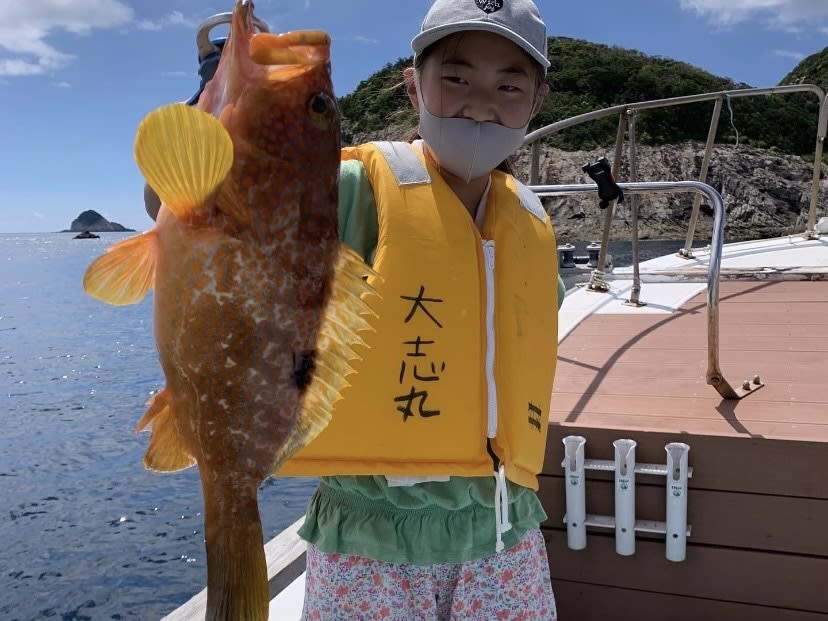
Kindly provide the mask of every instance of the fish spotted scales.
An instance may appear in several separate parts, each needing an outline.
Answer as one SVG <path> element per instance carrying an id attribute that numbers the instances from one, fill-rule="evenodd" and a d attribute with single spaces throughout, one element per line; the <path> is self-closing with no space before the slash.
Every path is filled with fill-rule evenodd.
<path id="1" fill-rule="evenodd" d="M 363 278 L 371 272 L 360 257 L 340 244 L 337 229 L 337 182 L 339 162 L 339 119 L 330 79 L 329 36 L 318 31 L 275 34 L 254 32 L 251 3 L 242 1 L 234 7 L 230 32 L 216 75 L 202 93 L 196 109 L 179 104 L 152 111 L 140 124 L 135 145 L 136 162 L 163 205 L 153 230 L 118 243 L 89 266 L 83 282 L 88 294 L 111 304 L 136 304 L 152 287 L 155 339 L 167 386 L 152 399 L 137 428 L 152 430 L 144 462 L 149 469 L 168 472 L 198 464 L 204 499 L 208 580 L 207 619 L 266 619 L 269 599 L 257 491 L 261 482 L 323 429 L 342 390 L 363 331 L 371 329 L 370 288 Z"/>

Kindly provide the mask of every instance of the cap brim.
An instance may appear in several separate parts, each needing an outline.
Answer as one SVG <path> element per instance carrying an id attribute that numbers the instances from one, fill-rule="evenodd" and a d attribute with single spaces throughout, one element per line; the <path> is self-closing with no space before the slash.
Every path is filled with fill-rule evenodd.
<path id="1" fill-rule="evenodd" d="M 458 32 L 471 31 L 486 31 L 498 34 L 508 39 L 517 45 L 545 69 L 549 69 L 550 63 L 546 55 L 541 53 L 525 39 L 497 23 L 484 21 L 472 21 L 470 22 L 459 22 L 431 28 L 416 35 L 412 40 L 411 44 L 416 56 L 428 47 L 445 37 Z"/>

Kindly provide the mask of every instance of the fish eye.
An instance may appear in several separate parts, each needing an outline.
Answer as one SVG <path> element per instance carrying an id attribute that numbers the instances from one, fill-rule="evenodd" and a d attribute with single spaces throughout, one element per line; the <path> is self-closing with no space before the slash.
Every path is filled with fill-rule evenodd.
<path id="1" fill-rule="evenodd" d="M 313 112 L 321 114 L 327 110 L 328 103 L 323 95 L 315 95 L 311 101 L 311 108 Z"/>
<path id="2" fill-rule="evenodd" d="M 308 102 L 308 110 L 312 123 L 321 129 L 328 129 L 336 113 L 336 102 L 327 93 L 317 93 L 310 98 Z"/>

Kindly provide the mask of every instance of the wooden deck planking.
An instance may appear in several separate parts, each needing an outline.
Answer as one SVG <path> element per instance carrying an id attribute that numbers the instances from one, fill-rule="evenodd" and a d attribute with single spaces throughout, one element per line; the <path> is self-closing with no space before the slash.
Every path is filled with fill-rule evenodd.
<path id="1" fill-rule="evenodd" d="M 565 531 L 544 529 L 553 587 L 557 579 L 682 596 L 824 613 L 828 613 L 828 590 L 825 585 L 828 574 L 828 558 L 709 546 L 694 546 L 688 549 L 687 559 L 679 564 L 666 560 L 664 542 L 639 539 L 636 543 L 636 553 L 629 557 L 616 555 L 614 537 L 600 534 L 590 534 L 586 549 L 575 551 L 567 548 Z"/>
<path id="2" fill-rule="evenodd" d="M 796 497 L 696 489 L 691 488 L 688 495 L 688 522 L 693 528 L 687 545 L 713 545 L 828 557 L 828 500 Z M 638 475 L 636 479 L 636 515 L 638 519 L 665 521 L 665 489 L 663 477 Z M 541 477 L 539 496 L 549 516 L 543 527 L 558 530 L 566 530 L 562 519 L 566 509 L 560 501 L 564 496 L 564 477 Z M 601 515 L 612 515 L 614 510 L 614 483 L 610 480 L 589 479 L 586 486 L 586 513 Z"/>
<path id="3" fill-rule="evenodd" d="M 748 604 L 658 593 L 642 590 L 624 589 L 557 579 L 553 581 L 559 618 L 581 621 L 604 621 L 608 619 L 634 619 L 638 621 L 697 621 L 704 619 L 711 621 L 826 621 L 828 614 L 767 607 Z"/>
<path id="4" fill-rule="evenodd" d="M 701 377 L 667 377 L 659 376 L 648 378 L 646 382 L 632 385 L 626 377 L 614 376 L 600 379 L 600 394 L 604 396 L 633 396 L 660 397 L 664 395 L 679 397 L 717 398 L 717 392 Z M 750 398 L 754 401 L 772 401 L 787 402 L 791 401 L 814 402 L 821 406 L 821 400 L 814 397 L 826 388 L 824 383 L 806 384 L 799 382 L 786 382 L 777 380 L 768 384 Z M 596 393 L 594 373 L 574 373 L 568 377 L 567 385 L 556 393 L 556 397 L 567 395 L 590 395 Z"/>
<path id="5" fill-rule="evenodd" d="M 785 302 L 764 302 L 754 305 L 749 304 L 738 310 L 742 325 L 751 326 L 771 326 L 779 332 L 795 330 L 795 334 L 801 334 L 799 326 L 805 327 L 806 332 L 809 327 L 821 326 L 824 322 L 824 313 L 810 302 L 805 304 Z M 596 314 L 595 318 L 600 324 L 602 333 L 616 333 L 622 331 L 638 320 L 644 328 L 653 320 L 653 314 L 649 313 L 636 314 Z M 683 307 L 682 320 L 685 326 L 696 329 L 706 330 L 707 312 L 705 305 L 696 296 Z M 788 322 L 780 324 L 768 318 L 781 315 L 797 317 L 797 324 Z M 583 334 L 591 334 L 591 330 L 586 330 Z M 665 314 L 660 314 L 661 319 L 665 318 Z M 688 304 L 695 304 L 691 308 Z"/>
<path id="6" fill-rule="evenodd" d="M 824 439 L 828 440 L 828 413 L 818 394 L 802 395 L 802 402 L 783 398 L 776 400 L 763 400 L 763 388 L 744 400 L 727 407 L 721 404 L 721 398 L 665 395 L 661 396 L 639 396 L 604 394 L 598 388 L 593 392 L 584 394 L 564 393 L 556 395 L 553 413 L 559 411 L 568 415 L 578 414 L 578 421 L 583 423 L 583 416 L 596 415 L 612 415 L 621 416 L 631 413 L 640 418 L 648 416 L 705 420 L 730 420 L 748 422 L 769 422 L 811 425 L 815 427 L 826 426 Z"/>
<path id="7" fill-rule="evenodd" d="M 695 296 L 673 314 L 622 312 L 590 315 L 561 342 L 550 416 L 549 439 L 540 496 L 550 518 L 543 526 L 561 616 L 583 619 L 614 618 L 624 609 L 637 619 L 769 619 L 811 620 L 828 618 L 828 405 L 825 377 L 828 365 L 828 316 L 824 313 L 828 282 L 728 282 L 721 283 L 719 363 L 726 379 L 735 386 L 759 373 L 766 386 L 741 401 L 724 401 L 705 380 L 707 368 L 707 318 L 704 295 Z M 690 445 L 689 462 L 695 471 L 688 483 L 688 522 L 693 526 L 684 563 L 666 561 L 663 536 L 638 535 L 634 557 L 622 557 L 615 553 L 613 532 L 588 528 L 586 550 L 572 551 L 566 545 L 562 438 L 568 435 L 586 436 L 586 458 L 613 460 L 613 440 L 629 437 L 637 441 L 636 461 L 664 464 L 666 443 L 679 440 Z M 664 520 L 666 495 L 663 477 L 637 476 L 636 518 L 648 520 Z M 612 472 L 587 471 L 587 512 L 612 516 L 614 504 Z"/>
<path id="8" fill-rule="evenodd" d="M 808 334 L 802 329 L 796 329 L 797 335 L 790 334 L 795 328 L 780 331 L 774 326 L 753 324 L 750 328 L 743 326 L 720 336 L 720 351 L 729 353 L 734 351 L 747 349 L 755 352 L 791 351 L 796 352 L 828 352 L 828 335 L 820 334 Z M 582 351 L 585 349 L 602 348 L 620 351 L 633 346 L 641 350 L 664 349 L 663 338 L 656 324 L 654 331 L 633 337 L 628 333 L 590 335 L 591 339 L 584 348 L 580 350 L 573 347 L 572 351 Z M 707 352 L 706 328 L 698 329 L 682 324 L 676 324 L 671 326 L 677 333 L 671 336 L 669 350 L 687 355 L 683 352 Z M 818 329 L 819 325 L 811 325 L 812 330 Z"/>
<path id="9" fill-rule="evenodd" d="M 568 366 L 609 370 L 604 365 L 609 362 L 622 368 L 639 366 L 643 369 L 655 369 L 654 377 L 682 371 L 685 366 L 692 370 L 699 369 L 702 379 L 706 370 L 706 349 L 695 350 L 692 355 L 679 354 L 671 348 L 659 349 L 633 349 L 622 351 L 608 347 L 597 347 L 576 351 L 562 346 L 558 353 L 558 366 L 561 373 L 556 373 L 556 386 L 564 387 L 563 379 L 558 379 L 566 376 Z M 746 364 L 739 360 L 734 363 L 733 356 L 729 351 L 720 351 L 720 364 L 724 370 L 735 365 L 734 371 L 746 370 L 755 368 L 767 374 L 771 368 L 779 378 L 790 372 L 790 364 L 768 358 L 767 352 L 759 352 L 746 345 L 741 357 L 751 357 Z M 806 367 L 826 364 L 826 351 L 809 351 L 797 352 L 797 362 Z M 706 341 L 706 333 L 698 337 Z"/>
<path id="10" fill-rule="evenodd" d="M 828 295 L 828 282 L 781 282 L 758 283 L 721 282 L 720 365 L 728 381 L 735 386 L 757 373 L 767 385 L 744 400 L 731 403 L 722 400 L 712 387 L 705 384 L 707 335 L 704 295 L 695 296 L 674 314 L 594 314 L 582 322 L 561 342 L 550 416 L 551 425 L 566 422 L 590 427 L 605 426 L 634 429 L 749 436 L 753 435 L 828 442 L 828 390 L 824 389 L 828 357 L 828 316 L 823 312 Z M 804 312 L 812 323 L 800 325 L 798 315 Z"/>
<path id="11" fill-rule="evenodd" d="M 702 489 L 809 498 L 828 499 L 828 479 L 826 465 L 828 461 L 828 448 L 823 442 L 794 440 L 785 440 L 718 434 L 683 435 L 675 433 L 649 430 L 638 432 L 626 428 L 590 427 L 557 424 L 550 426 L 543 473 L 556 476 L 562 476 L 563 447 L 562 438 L 570 434 L 587 436 L 586 457 L 598 459 L 614 459 L 612 441 L 629 436 L 637 441 L 636 458 L 638 462 L 665 463 L 665 444 L 674 441 L 686 442 L 690 447 L 689 464 L 694 467 L 693 476 L 689 481 L 690 493 L 695 489 Z M 547 512 L 563 506 L 563 496 L 548 505 Z M 610 477 L 611 473 L 590 472 L 590 478 L 600 479 Z"/>
<path id="12" fill-rule="evenodd" d="M 641 433 L 658 432 L 669 433 L 672 441 L 687 441 L 684 437 L 712 435 L 725 436 L 731 438 L 753 438 L 805 440 L 816 438 L 824 438 L 827 432 L 825 424 L 815 424 L 766 421 L 743 421 L 735 418 L 725 412 L 723 417 L 691 418 L 684 416 L 640 416 L 625 414 L 603 414 L 589 413 L 590 427 L 578 424 L 579 429 L 613 428 L 620 430 L 616 438 L 633 436 L 637 440 Z M 826 466 L 826 454 L 823 446 L 822 460 L 815 463 L 824 473 Z M 736 447 L 730 446 L 730 460 L 739 458 Z M 580 414 L 572 414 L 572 422 L 581 422 Z M 568 435 L 574 432 L 568 429 L 563 434 Z M 791 447 L 792 451 L 796 452 L 796 447 Z M 785 456 L 790 458 L 791 452 Z"/>

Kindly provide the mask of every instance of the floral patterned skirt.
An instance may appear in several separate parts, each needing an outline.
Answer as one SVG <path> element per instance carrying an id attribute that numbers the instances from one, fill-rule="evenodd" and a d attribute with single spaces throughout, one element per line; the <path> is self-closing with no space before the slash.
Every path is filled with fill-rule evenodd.
<path id="1" fill-rule="evenodd" d="M 302 621 L 340 621 L 373 620 L 406 621 L 457 621 L 462 620 L 501 621 L 556 621 L 557 617 L 544 540 L 539 528 L 526 533 L 521 542 L 505 551 L 474 561 L 458 564 L 418 565 L 377 561 L 357 556 L 325 553 L 312 545 L 308 545 L 305 601 Z"/>

